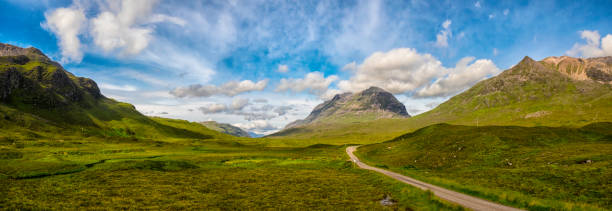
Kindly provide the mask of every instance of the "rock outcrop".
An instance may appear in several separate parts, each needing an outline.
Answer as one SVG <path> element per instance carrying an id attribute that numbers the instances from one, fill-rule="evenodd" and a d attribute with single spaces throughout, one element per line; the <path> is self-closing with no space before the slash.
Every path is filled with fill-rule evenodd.
<path id="1" fill-rule="evenodd" d="M 390 93 L 378 87 L 371 87 L 363 91 L 355 94 L 349 93 L 337 94 L 331 99 L 320 104 L 313 109 L 309 116 L 302 120 L 298 120 L 289 124 L 284 128 L 290 128 L 309 124 L 317 122 L 331 121 L 335 121 L 343 119 L 349 119 L 352 121 L 365 121 L 386 118 L 403 118 L 410 117 L 406 110 L 405 106 L 400 102 Z"/>

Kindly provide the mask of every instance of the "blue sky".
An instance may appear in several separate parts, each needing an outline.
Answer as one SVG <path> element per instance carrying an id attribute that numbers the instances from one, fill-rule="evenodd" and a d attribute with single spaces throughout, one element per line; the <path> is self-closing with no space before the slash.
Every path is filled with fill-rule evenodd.
<path id="1" fill-rule="evenodd" d="M 233 124 L 258 133 L 269 133 L 279 129 L 289 122 L 305 117 L 315 105 L 337 93 L 350 91 L 355 92 L 373 85 L 388 89 L 405 104 L 411 115 L 422 113 L 481 80 L 493 76 L 517 63 L 526 55 L 538 60 L 550 56 L 606 56 L 612 54 L 612 48 L 611 1 L 396 1 L 169 1 L 124 1 L 108 0 L 86 1 L 72 0 L 60 1 L 0 0 L 0 42 L 26 47 L 37 47 L 54 59 L 61 62 L 68 71 L 96 80 L 106 96 L 132 103 L 144 114 L 197 121 L 214 120 Z"/>

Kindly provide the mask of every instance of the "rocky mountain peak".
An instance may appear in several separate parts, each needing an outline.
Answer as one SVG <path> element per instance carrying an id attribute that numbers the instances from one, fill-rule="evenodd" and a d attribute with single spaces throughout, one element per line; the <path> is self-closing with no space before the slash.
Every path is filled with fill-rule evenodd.
<path id="1" fill-rule="evenodd" d="M 27 48 L 23 48 L 16 46 L 8 44 L 0 43 L 0 56 L 4 57 L 5 56 L 26 56 L 34 60 L 50 61 L 50 59 L 43 53 L 39 49 L 32 47 Z"/>
<path id="2" fill-rule="evenodd" d="M 308 124 L 318 122 L 339 121 L 343 119 L 349 119 L 352 121 L 366 121 L 384 118 L 403 118 L 410 117 L 406 110 L 405 106 L 400 102 L 390 93 L 378 87 L 371 87 L 359 93 L 345 93 L 336 95 L 331 99 L 320 104 L 315 107 L 308 117 L 302 120 L 298 120 L 287 125 L 286 128 L 294 127 Z"/>
<path id="3" fill-rule="evenodd" d="M 96 83 L 92 80 L 87 78 L 77 77 L 65 70 L 59 63 L 52 61 L 39 50 L 35 48 L 22 48 L 7 44 L 0 43 L 0 101 L 9 101 L 14 100 L 25 101 L 23 103 L 46 107 L 56 107 L 76 103 L 84 103 L 88 97 L 93 97 L 93 99 L 98 99 L 103 97 Z"/>

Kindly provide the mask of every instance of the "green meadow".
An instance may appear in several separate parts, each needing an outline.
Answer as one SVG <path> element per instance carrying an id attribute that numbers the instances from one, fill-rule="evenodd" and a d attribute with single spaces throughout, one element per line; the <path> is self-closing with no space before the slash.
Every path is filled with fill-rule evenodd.
<path id="1" fill-rule="evenodd" d="M 385 168 L 437 185 L 505 204 L 535 210 L 595 210 L 610 209 L 612 205 L 612 153 L 612 123 L 595 123 L 579 128 L 552 127 L 485 126 L 481 127 L 440 124 L 423 128 L 386 142 L 362 146 L 355 152 L 362 160 L 374 166 Z"/>
<path id="2" fill-rule="evenodd" d="M 252 140 L 176 139 L 172 141 L 116 137 L 112 138 L 91 137 L 80 139 L 50 139 L 20 140 L 5 138 L 0 142 L 0 198 L 0 209 L 226 209 L 338 209 L 401 209 L 424 210 L 458 210 L 462 208 L 441 201 L 431 194 L 374 173 L 354 167 L 344 152 L 345 146 L 319 145 L 298 148 L 280 147 L 269 147 Z M 395 203 L 389 206 L 381 206 L 380 201 L 388 197 Z"/>

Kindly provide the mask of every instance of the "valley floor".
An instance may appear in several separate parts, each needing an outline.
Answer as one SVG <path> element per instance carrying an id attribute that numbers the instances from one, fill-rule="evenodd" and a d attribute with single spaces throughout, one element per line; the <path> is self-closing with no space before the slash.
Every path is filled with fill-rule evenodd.
<path id="1" fill-rule="evenodd" d="M 37 141 L 2 142 L 0 153 L 0 196 L 0 209 L 175 209 L 339 209 L 403 209 L 426 210 L 458 210 L 462 208 L 446 203 L 429 193 L 374 173 L 354 167 L 344 152 L 344 146 L 317 145 L 303 148 L 266 147 L 249 143 L 222 141 L 188 140 L 169 142 L 133 140 L 35 140 Z M 391 199 L 391 205 L 384 206 L 379 202 L 387 197 Z"/>

